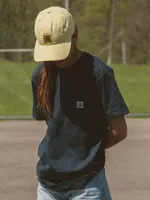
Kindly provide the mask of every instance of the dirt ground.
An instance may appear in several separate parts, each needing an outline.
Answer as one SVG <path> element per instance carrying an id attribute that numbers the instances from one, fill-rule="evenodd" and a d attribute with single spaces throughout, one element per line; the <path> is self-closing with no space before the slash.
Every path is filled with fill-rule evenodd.
<path id="1" fill-rule="evenodd" d="M 1 121 L 0 124 L 0 200 L 36 200 L 36 175 L 35 171 L 37 159 L 37 151 L 38 145 L 45 133 L 46 128 L 45 123 L 41 122 L 31 121 Z M 123 142 L 119 144 L 107 151 L 106 174 L 107 172 L 108 180 L 113 200 L 150 200 L 150 119 L 127 119 L 128 129 L 128 138 Z"/>

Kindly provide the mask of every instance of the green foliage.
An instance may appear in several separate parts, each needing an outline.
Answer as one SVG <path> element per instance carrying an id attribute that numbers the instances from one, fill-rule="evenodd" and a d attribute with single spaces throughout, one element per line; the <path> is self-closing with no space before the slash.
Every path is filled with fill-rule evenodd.
<path id="1" fill-rule="evenodd" d="M 135 2 L 131 1 L 126 1 L 116 0 L 115 29 L 115 35 L 114 39 L 116 39 L 118 34 L 122 30 L 124 30 L 124 34 L 119 37 L 115 42 L 113 50 L 113 62 L 121 63 L 121 41 L 123 38 L 126 43 L 127 47 L 127 57 L 129 63 L 145 64 L 149 63 L 150 41 L 150 20 L 149 16 L 150 2 L 149 0 L 135 0 Z M 2 30 L 0 36 L 0 48 L 33 48 L 35 43 L 34 28 L 34 23 L 37 13 L 41 10 L 49 6 L 65 6 L 65 1 L 63 0 L 1 0 L 0 3 L 0 30 Z M 109 44 L 110 22 L 111 0 L 69 0 L 70 4 L 71 12 L 74 17 L 79 29 L 79 47 L 88 51 L 96 55 L 101 57 L 105 62 L 107 58 L 107 48 L 101 53 L 102 50 Z M 11 52 L 6 54 L 0 54 L 0 57 L 10 60 L 19 61 L 29 61 L 33 59 L 31 54 L 30 56 L 22 53 L 12 54 Z"/>
<path id="2" fill-rule="evenodd" d="M 79 27 L 79 46 L 83 49 L 85 49 L 91 53 L 92 53 L 95 55 L 100 56 L 99 51 L 100 53 L 100 49 L 104 47 L 108 42 L 108 37 L 109 29 L 108 31 L 109 21 L 109 2 L 108 0 L 104 1 L 94 0 L 95 1 L 91 0 L 87 1 L 84 1 L 84 4 L 82 4 L 82 14 L 81 12 L 80 17 L 77 21 L 77 23 Z"/>

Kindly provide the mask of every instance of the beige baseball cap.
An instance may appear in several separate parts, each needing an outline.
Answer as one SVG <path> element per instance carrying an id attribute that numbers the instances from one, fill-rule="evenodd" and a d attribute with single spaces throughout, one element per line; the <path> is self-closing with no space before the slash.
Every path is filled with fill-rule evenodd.
<path id="1" fill-rule="evenodd" d="M 41 11 L 37 16 L 36 20 L 35 21 L 35 25 L 34 29 L 36 38 L 36 42 L 34 50 L 34 59 L 36 62 L 51 61 L 55 61 L 62 60 L 68 57 L 71 47 L 71 39 L 73 34 L 75 30 L 75 23 L 71 14 L 65 9 L 61 7 L 59 7 L 53 6 Z"/>

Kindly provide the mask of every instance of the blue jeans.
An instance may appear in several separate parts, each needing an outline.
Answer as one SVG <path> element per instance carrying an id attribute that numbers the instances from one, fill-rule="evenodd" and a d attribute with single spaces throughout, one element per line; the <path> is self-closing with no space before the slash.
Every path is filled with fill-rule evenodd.
<path id="1" fill-rule="evenodd" d="M 83 189 L 79 190 L 69 191 L 66 193 L 57 193 L 53 191 L 52 192 L 48 192 L 45 188 L 42 187 L 40 183 L 38 183 L 37 194 L 37 200 L 111 200 L 110 192 L 108 187 L 107 180 L 105 174 L 105 169 L 102 169 L 100 173 L 95 176 Z"/>

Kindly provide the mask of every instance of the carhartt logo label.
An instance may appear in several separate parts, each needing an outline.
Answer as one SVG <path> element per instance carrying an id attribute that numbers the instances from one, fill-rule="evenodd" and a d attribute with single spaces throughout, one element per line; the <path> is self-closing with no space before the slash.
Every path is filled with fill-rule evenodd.
<path id="1" fill-rule="evenodd" d="M 82 109 L 84 108 L 84 102 L 82 101 L 77 101 L 77 108 Z"/>
<path id="2" fill-rule="evenodd" d="M 52 42 L 51 37 L 51 36 L 48 32 L 46 35 L 46 32 L 43 36 L 44 42 L 45 44 L 50 43 Z"/>

